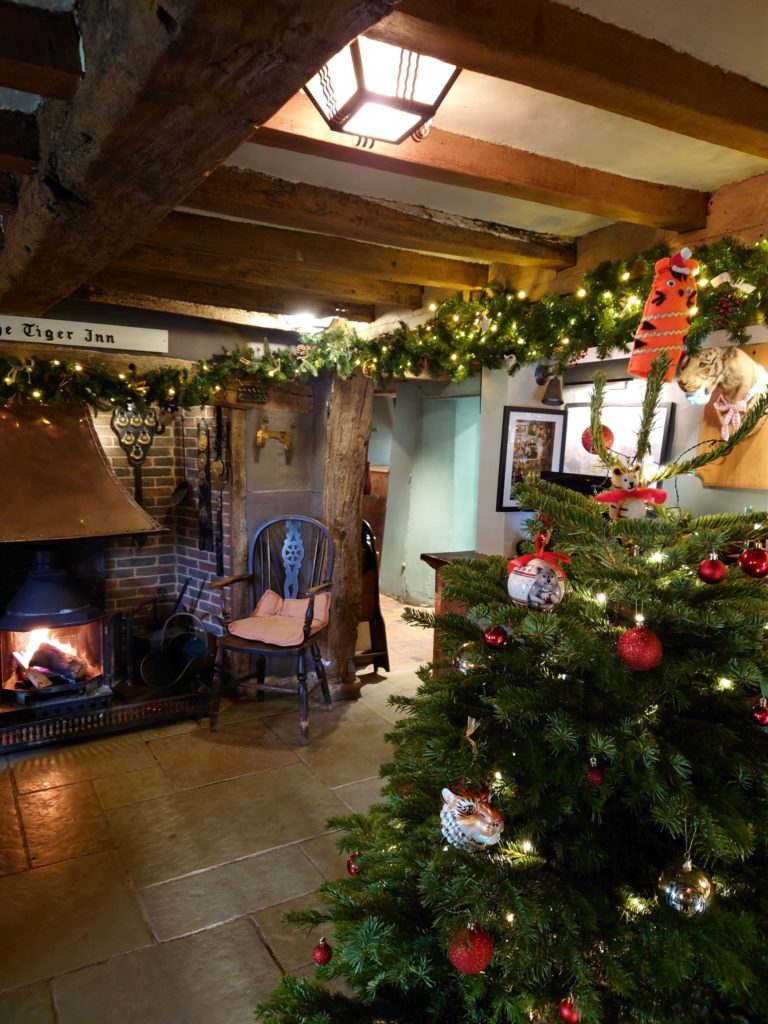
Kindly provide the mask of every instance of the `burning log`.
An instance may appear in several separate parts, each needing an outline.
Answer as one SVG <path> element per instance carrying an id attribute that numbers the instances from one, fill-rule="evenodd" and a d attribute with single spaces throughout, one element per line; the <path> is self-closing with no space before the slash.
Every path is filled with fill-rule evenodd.
<path id="1" fill-rule="evenodd" d="M 87 662 L 76 654 L 70 654 L 49 643 L 41 643 L 29 660 L 30 667 L 46 669 L 52 673 L 74 682 L 85 679 L 87 675 Z"/>

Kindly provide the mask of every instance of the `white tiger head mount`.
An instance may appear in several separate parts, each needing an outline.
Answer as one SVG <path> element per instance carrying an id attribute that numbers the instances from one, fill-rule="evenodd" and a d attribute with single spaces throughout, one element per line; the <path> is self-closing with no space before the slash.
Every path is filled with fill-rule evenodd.
<path id="1" fill-rule="evenodd" d="M 494 845 L 499 842 L 505 824 L 500 813 L 490 806 L 490 793 L 487 788 L 467 785 L 453 788 L 444 787 L 442 791 L 442 804 L 440 816 L 442 834 L 449 843 L 459 849 L 469 852 L 476 852 Z"/>

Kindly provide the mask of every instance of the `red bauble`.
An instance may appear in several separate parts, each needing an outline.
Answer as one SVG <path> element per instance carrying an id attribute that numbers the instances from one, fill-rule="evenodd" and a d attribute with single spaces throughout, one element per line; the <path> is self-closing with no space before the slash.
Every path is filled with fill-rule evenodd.
<path id="1" fill-rule="evenodd" d="M 768 726 L 768 701 L 767 703 L 764 697 L 752 708 L 752 714 L 756 722 L 761 726 Z"/>
<path id="2" fill-rule="evenodd" d="M 738 562 L 741 569 L 749 576 L 755 578 L 761 578 L 768 575 L 768 550 L 758 547 L 745 549 L 739 557 Z"/>
<path id="3" fill-rule="evenodd" d="M 698 567 L 698 576 L 704 582 L 710 584 L 716 584 L 723 581 L 726 577 L 728 573 L 727 566 L 719 559 L 715 555 L 711 555 L 701 562 Z"/>
<path id="4" fill-rule="evenodd" d="M 589 785 L 595 788 L 599 788 L 604 782 L 604 774 L 597 766 L 596 760 L 592 759 L 590 765 L 585 774 L 585 779 Z"/>
<path id="5" fill-rule="evenodd" d="M 313 949 L 312 956 L 315 963 L 322 966 L 330 962 L 333 953 L 332 948 L 326 941 L 325 938 L 321 938 L 318 944 Z"/>
<path id="6" fill-rule="evenodd" d="M 507 632 L 505 628 L 497 625 L 488 627 L 483 634 L 484 641 L 487 647 L 494 648 L 500 648 L 506 646 L 507 640 Z"/>
<path id="7" fill-rule="evenodd" d="M 587 452 L 594 455 L 596 452 L 593 446 L 591 428 L 589 427 L 583 431 L 581 439 L 582 445 Z M 606 448 L 611 448 L 614 442 L 614 435 L 610 428 L 606 426 L 601 426 L 604 444 Z"/>
<path id="8" fill-rule="evenodd" d="M 348 857 L 346 863 L 346 868 L 349 875 L 354 876 L 360 873 L 360 868 L 356 861 L 359 855 L 359 851 L 353 851 Z"/>
<path id="9" fill-rule="evenodd" d="M 661 660 L 663 651 L 660 639 L 651 631 L 643 627 L 636 627 L 626 631 L 619 639 L 617 645 L 617 651 L 620 658 L 627 667 L 634 671 L 647 671 L 657 666 Z"/>
<path id="10" fill-rule="evenodd" d="M 494 949 L 491 935 L 480 926 L 474 925 L 466 929 L 458 930 L 451 935 L 448 953 L 449 961 L 461 972 L 467 974 L 474 974 L 482 972 L 489 964 L 492 958 Z"/>
<path id="11" fill-rule="evenodd" d="M 580 1020 L 580 1014 L 573 1000 L 570 998 L 563 999 L 559 1005 L 558 1011 L 561 1018 L 567 1024 L 577 1024 Z"/>

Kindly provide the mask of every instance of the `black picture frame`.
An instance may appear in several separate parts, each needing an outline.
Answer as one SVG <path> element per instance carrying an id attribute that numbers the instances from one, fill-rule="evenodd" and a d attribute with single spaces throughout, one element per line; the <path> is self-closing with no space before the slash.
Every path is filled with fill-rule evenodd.
<path id="1" fill-rule="evenodd" d="M 520 506 L 514 496 L 514 486 L 525 474 L 546 471 L 561 471 L 565 446 L 567 412 L 565 408 L 556 410 L 531 407 L 505 406 L 503 413 L 496 509 L 500 512 L 519 510 Z"/>

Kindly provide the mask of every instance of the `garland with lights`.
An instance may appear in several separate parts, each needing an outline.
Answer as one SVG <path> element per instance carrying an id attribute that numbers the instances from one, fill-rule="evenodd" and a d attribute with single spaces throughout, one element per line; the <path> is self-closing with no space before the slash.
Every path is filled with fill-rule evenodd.
<path id="1" fill-rule="evenodd" d="M 422 375 L 458 382 L 482 369 L 505 368 L 510 374 L 543 358 L 551 359 L 556 375 L 593 348 L 601 361 L 617 350 L 628 353 L 654 270 L 654 263 L 669 251 L 663 244 L 625 260 L 605 262 L 587 273 L 575 294 L 547 295 L 533 302 L 521 291 L 514 293 L 492 284 L 466 300 L 459 294 L 435 306 L 430 322 L 411 328 L 403 322 L 386 334 L 367 340 L 338 325 L 315 336 L 304 336 L 296 348 L 273 350 L 266 346 L 262 355 L 236 348 L 181 369 L 168 365 L 144 372 L 117 372 L 98 361 L 82 363 L 74 359 L 0 358 L 0 402 L 31 401 L 57 404 L 82 401 L 99 410 L 129 404 L 187 408 L 209 404 L 222 390 L 289 381 L 305 381 L 325 370 L 347 378 L 358 369 L 378 382 Z M 686 340 L 687 350 L 696 351 L 711 332 L 724 329 L 735 344 L 747 342 L 749 325 L 768 322 L 768 239 L 748 247 L 729 237 L 695 251 L 699 263 L 698 296 Z"/>

